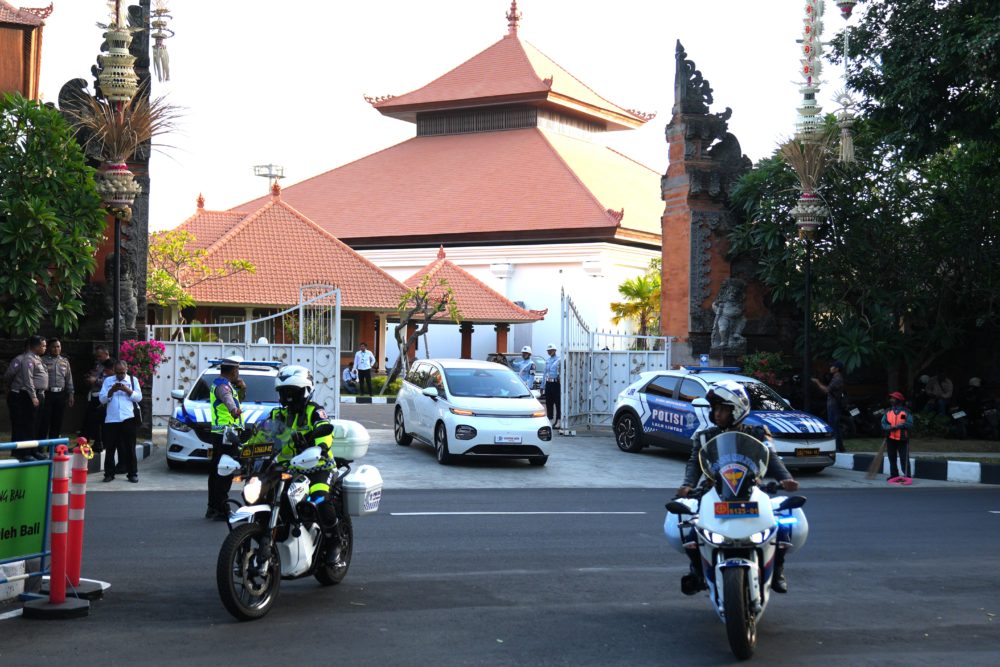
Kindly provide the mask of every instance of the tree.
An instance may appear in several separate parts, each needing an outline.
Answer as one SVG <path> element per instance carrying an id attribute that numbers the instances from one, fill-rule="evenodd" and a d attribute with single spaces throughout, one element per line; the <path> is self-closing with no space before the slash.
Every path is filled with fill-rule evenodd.
<path id="1" fill-rule="evenodd" d="M 400 318 L 394 329 L 394 337 L 397 343 L 399 355 L 382 389 L 383 394 L 390 385 L 401 373 L 405 374 L 409 369 L 409 351 L 420 337 L 426 333 L 433 320 L 443 313 L 447 313 L 449 318 L 459 324 L 461 317 L 458 305 L 455 301 L 453 290 L 443 278 L 432 284 L 430 276 L 426 274 L 418 285 L 403 294 L 397 307 Z M 418 323 L 414 331 L 404 338 L 404 333 L 411 323 Z"/>
<path id="2" fill-rule="evenodd" d="M 638 335 L 647 336 L 651 331 L 658 332 L 659 328 L 661 289 L 661 276 L 660 265 L 661 259 L 652 259 L 645 275 L 626 280 L 617 288 L 624 300 L 620 302 L 613 302 L 609 305 L 613 313 L 612 323 L 617 325 L 624 321 L 634 321 L 638 326 Z"/>
<path id="3" fill-rule="evenodd" d="M 74 330 L 83 311 L 80 291 L 96 267 L 95 254 L 105 229 L 105 215 L 94 182 L 94 170 L 87 166 L 85 157 L 68 124 L 55 109 L 15 94 L 6 94 L 0 100 L 0 259 L 5 267 L 0 279 L 0 328 L 10 335 L 25 336 L 37 332 L 44 317 L 49 317 L 56 329 L 64 333 Z"/>
<path id="4" fill-rule="evenodd" d="M 256 266 L 248 260 L 225 260 L 221 266 L 211 266 L 205 262 L 206 253 L 204 249 L 188 247 L 197 240 L 189 231 L 177 229 L 151 234 L 148 249 L 147 291 L 149 300 L 163 307 L 177 310 L 178 321 L 184 322 L 179 313 L 181 309 L 196 305 L 188 290 L 204 282 L 224 279 L 243 272 L 256 273 Z"/>

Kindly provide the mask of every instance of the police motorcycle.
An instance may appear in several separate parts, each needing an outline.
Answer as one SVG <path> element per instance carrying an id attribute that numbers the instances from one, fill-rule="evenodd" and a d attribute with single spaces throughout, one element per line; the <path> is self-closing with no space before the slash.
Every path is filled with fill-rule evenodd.
<path id="1" fill-rule="evenodd" d="M 367 451 L 369 435 L 359 423 L 342 420 L 334 420 L 334 454 L 337 468 L 326 502 L 334 502 L 338 520 L 335 540 L 328 539 L 321 530 L 317 505 L 310 496 L 310 480 L 305 474 L 320 465 L 321 447 L 297 447 L 301 451 L 288 462 L 278 462 L 277 455 L 288 440 L 301 442 L 301 436 L 277 420 L 268 419 L 246 428 L 227 427 L 223 435 L 224 442 L 237 457 L 223 455 L 218 465 L 219 475 L 236 475 L 234 481 L 243 481 L 242 504 L 229 517 L 229 532 L 220 549 L 216 570 L 218 591 L 225 608 L 238 620 L 252 620 L 265 616 L 276 601 L 281 580 L 313 577 L 323 586 L 337 585 L 345 578 L 351 563 L 354 539 L 351 517 L 376 513 L 381 496 L 382 480 L 375 466 L 362 465 L 352 474 L 349 460 L 339 457 L 342 453 L 358 459 Z"/>
<path id="2" fill-rule="evenodd" d="M 757 626 L 769 601 L 775 558 L 779 547 L 790 553 L 804 545 L 808 534 L 808 524 L 801 508 L 807 500 L 801 496 L 769 497 L 778 487 L 773 483 L 761 487 L 771 453 L 768 447 L 752 436 L 741 432 L 732 431 L 721 433 L 704 445 L 699 453 L 699 462 L 706 479 L 698 491 L 668 503 L 664 528 L 669 544 L 682 553 L 697 549 L 710 603 L 726 626 L 730 647 L 738 659 L 746 659 L 752 656 L 757 641 Z"/>

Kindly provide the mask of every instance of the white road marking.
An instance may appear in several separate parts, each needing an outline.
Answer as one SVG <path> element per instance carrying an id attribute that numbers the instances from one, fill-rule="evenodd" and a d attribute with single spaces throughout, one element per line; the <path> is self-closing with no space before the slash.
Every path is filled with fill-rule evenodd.
<path id="1" fill-rule="evenodd" d="M 22 609 L 17 609 L 0 615 L 0 620 L 4 620 L 17 617 L 22 614 Z"/>
<path id="2" fill-rule="evenodd" d="M 997 514 L 1000 514 L 1000 510 L 992 510 L 988 512 L 990 513 Z"/>
<path id="3" fill-rule="evenodd" d="M 468 516 L 495 515 L 513 516 L 537 514 L 645 514 L 645 512 L 389 512 L 389 516 Z"/>

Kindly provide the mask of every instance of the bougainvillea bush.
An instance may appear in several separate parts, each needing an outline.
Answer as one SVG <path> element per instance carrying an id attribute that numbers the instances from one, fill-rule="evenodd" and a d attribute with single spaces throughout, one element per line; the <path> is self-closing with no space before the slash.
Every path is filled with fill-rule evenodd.
<path id="1" fill-rule="evenodd" d="M 158 366 L 165 360 L 165 347 L 163 343 L 155 340 L 149 341 L 128 340 L 121 343 L 119 358 L 125 361 L 129 366 L 130 373 L 136 377 L 142 386 L 150 387 Z"/>
<path id="2" fill-rule="evenodd" d="M 791 368 L 780 353 L 764 352 L 757 352 L 743 356 L 741 366 L 743 374 L 757 379 L 772 387 L 777 388 L 782 384 Z"/>

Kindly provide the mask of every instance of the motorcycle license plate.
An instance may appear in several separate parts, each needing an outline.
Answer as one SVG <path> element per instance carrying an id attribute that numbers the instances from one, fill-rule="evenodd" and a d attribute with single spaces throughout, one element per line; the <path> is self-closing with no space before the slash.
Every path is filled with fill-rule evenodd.
<path id="1" fill-rule="evenodd" d="M 796 449 L 794 454 L 798 457 L 807 457 L 818 456 L 821 451 L 817 448 L 805 448 L 801 449 Z"/>
<path id="2" fill-rule="evenodd" d="M 953 413 L 952 412 L 952 417 L 957 420 L 965 417 L 968 415 L 963 411 L 957 411 Z"/>
<path id="3" fill-rule="evenodd" d="M 495 438 L 495 444 L 522 444 L 522 436 L 506 435 L 496 435 Z"/>
<path id="4" fill-rule="evenodd" d="M 718 518 L 732 518 L 759 517 L 759 512 L 758 503 L 754 501 L 744 501 L 742 502 L 734 501 L 715 502 L 715 516 Z"/>
<path id="5" fill-rule="evenodd" d="M 259 443 L 252 445 L 246 445 L 241 448 L 240 453 L 240 458 L 252 458 L 270 455 L 273 446 L 269 443 Z"/>
<path id="6" fill-rule="evenodd" d="M 860 414 L 860 410 L 856 408 L 854 408 L 849 411 L 849 413 L 852 417 L 856 417 Z"/>

